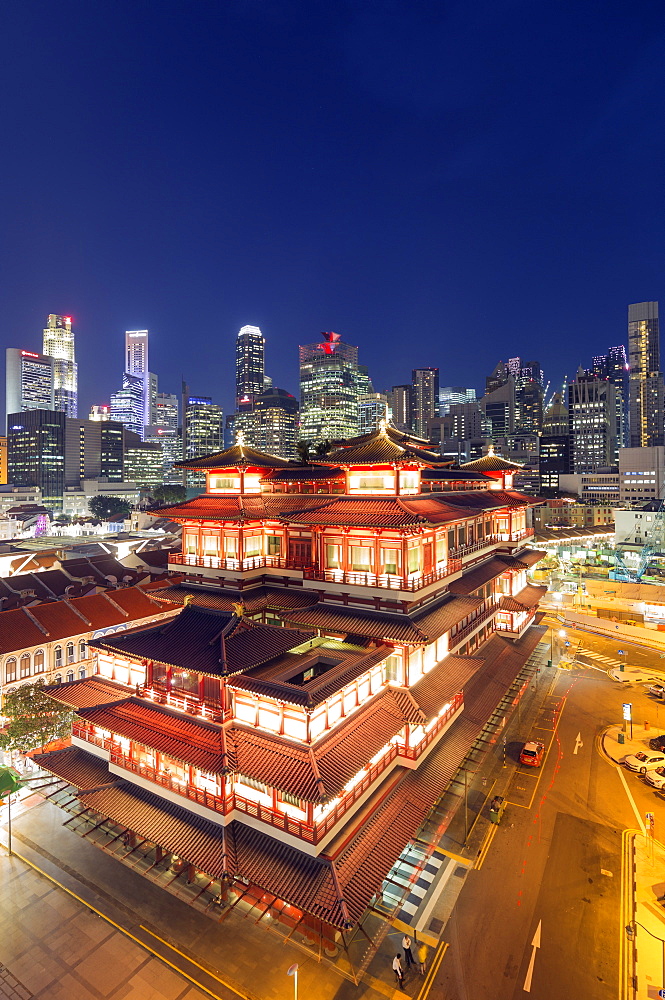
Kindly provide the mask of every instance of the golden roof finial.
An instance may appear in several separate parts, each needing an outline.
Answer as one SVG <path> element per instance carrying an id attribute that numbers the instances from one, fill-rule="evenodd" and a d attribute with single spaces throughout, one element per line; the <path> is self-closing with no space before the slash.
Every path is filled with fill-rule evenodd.
<path id="1" fill-rule="evenodd" d="M 243 448 L 245 445 L 245 433 L 241 428 L 236 435 L 236 446 Z"/>
<path id="2" fill-rule="evenodd" d="M 242 602 L 232 602 L 232 606 L 233 612 L 238 618 L 242 617 L 244 613 L 244 606 Z"/>
<path id="3" fill-rule="evenodd" d="M 379 432 L 383 437 L 387 436 L 387 421 L 385 417 L 380 419 L 378 427 Z"/>
<path id="4" fill-rule="evenodd" d="M 487 452 L 488 456 L 492 457 L 495 455 L 494 448 L 493 444 L 490 444 Z"/>

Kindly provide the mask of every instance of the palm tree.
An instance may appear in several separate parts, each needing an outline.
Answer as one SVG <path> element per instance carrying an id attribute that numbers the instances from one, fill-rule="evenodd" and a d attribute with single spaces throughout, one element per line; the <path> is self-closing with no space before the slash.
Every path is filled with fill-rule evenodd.
<path id="1" fill-rule="evenodd" d="M 309 464 L 310 458 L 310 443 L 305 440 L 299 440 L 296 445 L 296 450 L 298 457 L 303 464 Z"/>

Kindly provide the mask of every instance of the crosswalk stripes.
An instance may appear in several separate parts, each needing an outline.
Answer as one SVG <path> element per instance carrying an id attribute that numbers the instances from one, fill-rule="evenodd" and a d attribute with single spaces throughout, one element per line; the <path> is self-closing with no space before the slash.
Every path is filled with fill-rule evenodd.
<path id="1" fill-rule="evenodd" d="M 408 844 L 381 887 L 384 905 L 395 905 L 401 901 L 400 919 L 408 923 L 420 907 L 445 859 L 433 855 L 427 856 L 424 850 L 414 844 Z M 404 890 L 408 890 L 408 895 L 404 896 Z"/>
<path id="2" fill-rule="evenodd" d="M 617 668 L 621 666 L 623 661 L 598 653 L 594 651 L 585 649 L 580 647 L 577 652 L 577 654 L 604 664 L 609 667 Z"/>

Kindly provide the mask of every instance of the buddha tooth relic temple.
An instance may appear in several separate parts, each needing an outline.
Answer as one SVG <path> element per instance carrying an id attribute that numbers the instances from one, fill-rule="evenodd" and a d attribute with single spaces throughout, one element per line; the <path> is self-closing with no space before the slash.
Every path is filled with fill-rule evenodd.
<path id="1" fill-rule="evenodd" d="M 41 766 L 66 784 L 88 815 L 149 856 L 151 865 L 179 865 L 192 881 L 203 873 L 229 905 L 240 899 L 290 927 L 341 946 L 382 894 L 392 869 L 466 759 L 498 726 L 497 706 L 510 693 L 544 630 L 533 623 L 544 588 L 527 583 L 527 572 L 544 554 L 531 548 L 531 508 L 540 501 L 512 489 L 518 466 L 491 454 L 458 468 L 443 463 L 426 442 L 382 424 L 377 432 L 336 444 L 327 456 L 307 464 L 282 461 L 240 443 L 220 453 L 182 463 L 183 468 L 206 473 L 206 494 L 154 512 L 182 524 L 182 552 L 170 556 L 172 575 L 150 597 L 183 608 L 174 616 L 97 639 L 98 669 L 94 676 L 48 688 L 51 697 L 75 710 L 71 747 L 36 756 Z"/>

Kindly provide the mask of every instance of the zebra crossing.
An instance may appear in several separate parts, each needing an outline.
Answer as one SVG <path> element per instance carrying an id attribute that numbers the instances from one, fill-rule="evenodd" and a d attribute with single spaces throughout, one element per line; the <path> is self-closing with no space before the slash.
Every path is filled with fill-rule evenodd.
<path id="1" fill-rule="evenodd" d="M 411 843 L 405 848 L 384 882 L 382 888 L 382 898 L 384 906 L 392 907 L 401 902 L 401 908 L 398 918 L 409 924 L 421 905 L 446 858 L 440 858 L 434 855 L 427 856 L 426 852 L 419 845 Z"/>
<path id="2" fill-rule="evenodd" d="M 577 656 L 583 656 L 586 658 L 594 660 L 608 668 L 617 668 L 621 667 L 624 661 L 614 658 L 580 647 L 577 651 Z"/>

